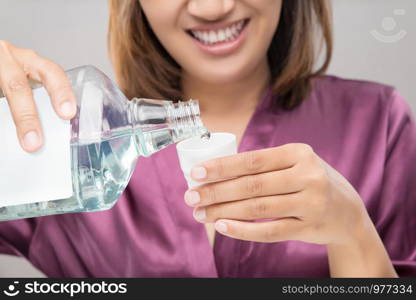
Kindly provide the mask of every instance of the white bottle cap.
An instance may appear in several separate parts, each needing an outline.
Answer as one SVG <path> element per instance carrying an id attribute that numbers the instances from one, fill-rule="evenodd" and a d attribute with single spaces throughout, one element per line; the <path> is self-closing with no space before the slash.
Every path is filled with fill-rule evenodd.
<path id="1" fill-rule="evenodd" d="M 237 152 L 237 146 L 236 137 L 234 134 L 222 132 L 215 133 L 211 133 L 211 138 L 206 140 L 199 137 L 195 137 L 179 142 L 176 146 L 180 164 L 189 188 L 202 184 L 191 179 L 190 174 L 191 168 L 197 164 L 210 159 L 231 155 L 236 154 Z"/>

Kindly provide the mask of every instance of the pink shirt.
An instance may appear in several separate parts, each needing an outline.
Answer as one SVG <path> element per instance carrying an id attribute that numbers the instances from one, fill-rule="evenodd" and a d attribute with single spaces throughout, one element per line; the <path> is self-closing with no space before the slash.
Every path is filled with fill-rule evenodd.
<path id="1" fill-rule="evenodd" d="M 241 241 L 216 234 L 214 250 L 209 244 L 204 225 L 193 220 L 192 209 L 184 203 L 183 196 L 186 189 L 186 183 L 180 170 L 175 145 L 172 145 L 148 158 L 140 158 L 128 187 L 113 209 L 101 212 L 59 215 L 0 223 L 0 252 L 24 256 L 48 276 L 65 277 L 191 277 L 329 277 L 326 246 L 293 241 L 273 243 L 260 243 Z M 416 123 L 408 105 L 393 88 L 373 83 L 347 80 L 326 76 L 317 80 L 311 94 L 301 106 L 292 111 L 280 110 L 274 113 L 266 106 L 273 100 L 268 92 L 261 100 L 247 127 L 239 147 L 239 152 L 271 147 L 293 142 L 307 143 L 313 147 L 315 152 L 346 177 L 360 194 L 393 262 L 399 276 L 416 276 Z"/>

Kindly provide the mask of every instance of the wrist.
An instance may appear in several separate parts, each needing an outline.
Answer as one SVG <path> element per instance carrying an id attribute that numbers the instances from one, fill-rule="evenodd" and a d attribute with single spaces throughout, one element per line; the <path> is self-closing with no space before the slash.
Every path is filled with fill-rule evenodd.
<path id="1" fill-rule="evenodd" d="M 397 275 L 382 241 L 377 232 L 377 231 L 366 211 L 351 229 L 348 237 L 340 242 L 326 244 L 331 275 L 333 277 L 397 277 Z"/>
<path id="2" fill-rule="evenodd" d="M 369 236 L 373 235 L 375 231 L 374 225 L 364 205 L 361 201 L 361 199 L 355 203 L 358 203 L 358 205 L 354 205 L 352 209 L 348 209 L 349 213 L 347 214 L 342 214 L 338 216 L 338 220 L 342 224 L 339 230 L 336 232 L 335 237 L 332 241 L 327 244 L 327 246 L 332 247 L 342 246 L 342 247 L 360 244 L 367 241 Z"/>
<path id="3" fill-rule="evenodd" d="M 348 252 L 364 250 L 364 251 L 375 238 L 379 238 L 378 235 L 370 218 L 365 218 L 364 216 L 356 221 L 351 227 L 347 229 L 347 232 L 342 239 L 338 239 L 333 242 L 326 244 L 328 251 L 335 251 L 338 249 L 342 249 L 343 252 L 350 251 Z M 376 237 L 373 235 L 377 235 Z"/>

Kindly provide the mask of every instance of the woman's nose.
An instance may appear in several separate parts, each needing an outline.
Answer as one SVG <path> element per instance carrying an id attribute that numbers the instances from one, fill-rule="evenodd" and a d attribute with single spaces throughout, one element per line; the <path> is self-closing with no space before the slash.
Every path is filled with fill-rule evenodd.
<path id="1" fill-rule="evenodd" d="M 189 0 L 188 5 L 188 12 L 195 17 L 206 20 L 210 21 L 214 21 L 220 19 L 225 16 L 232 11 L 235 5 L 235 0 Z"/>

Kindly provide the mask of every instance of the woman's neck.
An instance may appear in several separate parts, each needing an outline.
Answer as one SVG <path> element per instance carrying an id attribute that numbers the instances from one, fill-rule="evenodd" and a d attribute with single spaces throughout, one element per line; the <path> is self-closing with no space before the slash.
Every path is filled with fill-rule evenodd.
<path id="1" fill-rule="evenodd" d="M 263 94 L 269 83 L 270 77 L 270 72 L 266 61 L 248 76 L 242 79 L 237 82 L 225 84 L 218 83 L 214 84 L 192 77 L 187 74 L 183 74 L 182 87 L 184 94 L 187 98 L 197 99 L 199 102 L 201 114 L 215 115 L 219 116 L 242 111 L 252 110 L 256 107 L 258 102 Z"/>

